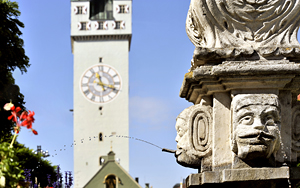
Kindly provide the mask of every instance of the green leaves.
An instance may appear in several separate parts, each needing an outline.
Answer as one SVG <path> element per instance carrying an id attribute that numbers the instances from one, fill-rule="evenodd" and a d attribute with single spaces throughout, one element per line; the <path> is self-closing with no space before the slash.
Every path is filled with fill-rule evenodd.
<path id="1" fill-rule="evenodd" d="M 24 96 L 21 94 L 18 86 L 14 84 L 15 82 L 11 72 L 18 68 L 22 73 L 27 71 L 27 69 L 29 66 L 29 58 L 25 54 L 24 46 L 24 42 L 21 37 L 22 33 L 19 29 L 24 27 L 24 24 L 17 18 L 20 16 L 20 12 L 18 9 L 18 3 L 7 0 L 0 0 L 0 106 L 2 107 L 8 101 L 12 100 L 15 105 L 19 106 L 24 110 Z M 0 113 L 1 128 L 0 133 L 0 138 L 5 138 L 7 139 L 10 135 L 12 130 L 13 124 L 7 120 L 7 116 L 11 113 L 6 113 L 1 110 Z"/>
<path id="2" fill-rule="evenodd" d="M 22 175 L 23 171 L 20 167 L 19 165 L 19 161 L 14 148 L 9 148 L 9 143 L 5 142 L 1 142 L 3 143 L 0 143 L 0 160 L 1 158 L 0 167 L 0 177 L 3 176 L 5 177 L 6 181 L 6 187 L 17 187 L 15 186 L 19 183 L 18 182 L 24 179 L 24 176 Z"/>

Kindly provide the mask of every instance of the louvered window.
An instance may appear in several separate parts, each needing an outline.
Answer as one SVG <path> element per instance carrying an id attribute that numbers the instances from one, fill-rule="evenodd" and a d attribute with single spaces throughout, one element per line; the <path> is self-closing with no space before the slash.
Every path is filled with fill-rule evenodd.
<path id="1" fill-rule="evenodd" d="M 77 14 L 83 14 L 83 6 L 78 6 L 77 9 Z"/>
<path id="2" fill-rule="evenodd" d="M 125 13 L 125 6 L 127 5 L 119 5 L 120 11 L 119 9 L 119 13 Z"/>
<path id="3" fill-rule="evenodd" d="M 116 21 L 115 24 L 116 22 L 115 29 L 121 29 L 121 21 Z"/>

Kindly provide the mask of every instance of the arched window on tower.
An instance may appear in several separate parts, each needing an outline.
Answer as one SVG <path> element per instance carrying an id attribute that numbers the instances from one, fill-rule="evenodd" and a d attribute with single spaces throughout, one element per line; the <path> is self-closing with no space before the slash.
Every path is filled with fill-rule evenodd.
<path id="1" fill-rule="evenodd" d="M 99 164 L 102 166 L 104 164 L 105 160 L 104 158 L 100 157 L 99 160 Z"/>
<path id="2" fill-rule="evenodd" d="M 106 188 L 116 188 L 116 176 L 114 175 L 109 175 L 105 178 L 105 182 Z"/>
<path id="3" fill-rule="evenodd" d="M 103 141 L 103 134 L 101 133 L 99 133 L 99 141 Z"/>

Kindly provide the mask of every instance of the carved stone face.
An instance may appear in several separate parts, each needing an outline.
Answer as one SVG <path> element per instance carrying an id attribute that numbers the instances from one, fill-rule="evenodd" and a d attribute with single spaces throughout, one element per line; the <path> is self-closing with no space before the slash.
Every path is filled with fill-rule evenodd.
<path id="1" fill-rule="evenodd" d="M 243 95 L 239 95 L 234 98 L 232 103 L 233 107 L 233 127 L 234 131 L 233 146 L 233 151 L 237 154 L 239 158 L 247 160 L 251 160 L 257 158 L 268 158 L 278 150 L 280 145 L 280 140 L 279 125 L 280 127 L 279 103 L 276 95 L 270 94 L 255 94 L 253 95 L 247 94 Z"/>
<path id="2" fill-rule="evenodd" d="M 189 129 L 187 122 L 188 115 L 190 111 L 190 107 L 181 112 L 179 115 L 176 120 L 176 124 L 175 127 L 177 131 L 177 135 L 175 139 L 177 143 L 177 149 L 175 155 L 177 162 L 183 166 L 190 167 L 196 167 L 194 166 L 200 164 L 200 160 L 194 155 L 190 152 L 191 148 L 189 133 L 188 129 Z"/>

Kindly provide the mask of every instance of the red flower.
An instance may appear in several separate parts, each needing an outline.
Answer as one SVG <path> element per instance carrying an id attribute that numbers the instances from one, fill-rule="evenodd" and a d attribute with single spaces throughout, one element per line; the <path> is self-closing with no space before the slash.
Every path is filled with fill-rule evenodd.
<path id="1" fill-rule="evenodd" d="M 10 115 L 8 118 L 8 120 L 11 120 L 14 116 L 15 115 Z M 13 121 L 16 122 L 15 118 L 14 117 Z"/>
<path id="2" fill-rule="evenodd" d="M 17 114 L 20 110 L 21 112 L 21 108 L 20 107 L 16 107 L 15 111 L 16 111 Z"/>
<path id="3" fill-rule="evenodd" d="M 28 129 L 31 129 L 32 128 L 32 124 L 34 121 L 35 120 L 33 116 L 34 116 L 35 112 L 34 114 L 34 111 L 31 112 L 30 110 L 28 116 L 27 113 L 22 116 L 23 119 L 24 117 L 24 121 L 20 124 L 23 126 L 27 126 Z"/>
<path id="4" fill-rule="evenodd" d="M 27 118 L 28 112 L 27 111 L 23 111 L 21 115 L 20 116 L 20 120 L 25 120 Z"/>
<path id="5" fill-rule="evenodd" d="M 20 126 L 24 126 L 32 130 L 33 134 L 37 135 L 38 133 L 36 130 L 32 129 L 32 123 L 35 121 L 34 116 L 35 115 L 34 111 L 27 110 L 29 111 L 23 111 L 20 116 L 21 107 L 16 107 L 11 103 L 7 103 L 4 107 L 5 110 L 9 110 L 10 107 L 11 112 L 12 110 L 10 117 L 9 115 L 8 120 L 11 120 L 16 123 L 16 127 L 14 129 L 17 134 L 18 134 L 20 130 Z"/>
<path id="6" fill-rule="evenodd" d="M 33 133 L 33 134 L 38 135 L 38 132 L 36 130 L 32 129 L 31 129 Z"/>
<path id="7" fill-rule="evenodd" d="M 297 97 L 297 101 L 300 101 L 300 93 Z"/>
<path id="8" fill-rule="evenodd" d="M 11 120 L 11 118 L 13 122 L 17 122 L 17 117 L 19 117 L 19 116 L 18 112 L 22 109 L 19 107 L 15 108 L 14 105 L 12 108 L 11 106 L 12 113 L 11 111 L 12 115 L 8 117 L 8 120 Z"/>

